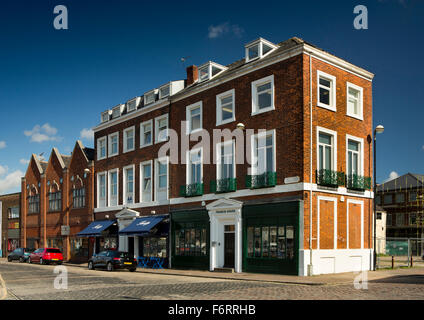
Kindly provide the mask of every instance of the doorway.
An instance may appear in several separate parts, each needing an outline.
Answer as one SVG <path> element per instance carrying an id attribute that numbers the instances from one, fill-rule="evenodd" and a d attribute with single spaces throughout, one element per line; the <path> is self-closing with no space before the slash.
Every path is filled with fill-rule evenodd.
<path id="1" fill-rule="evenodd" d="M 128 253 L 132 256 L 134 256 L 134 237 L 128 237 Z"/>
<path id="2" fill-rule="evenodd" d="M 235 263 L 235 225 L 225 225 L 224 230 L 224 267 L 229 268 L 234 268 Z"/>

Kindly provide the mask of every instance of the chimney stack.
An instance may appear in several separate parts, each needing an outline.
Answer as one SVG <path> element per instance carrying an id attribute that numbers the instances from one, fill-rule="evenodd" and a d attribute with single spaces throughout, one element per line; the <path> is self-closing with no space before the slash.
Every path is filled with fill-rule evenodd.
<path id="1" fill-rule="evenodd" d="M 193 65 L 188 67 L 187 68 L 187 86 L 188 86 L 194 83 L 198 80 L 198 70 L 197 66 Z"/>

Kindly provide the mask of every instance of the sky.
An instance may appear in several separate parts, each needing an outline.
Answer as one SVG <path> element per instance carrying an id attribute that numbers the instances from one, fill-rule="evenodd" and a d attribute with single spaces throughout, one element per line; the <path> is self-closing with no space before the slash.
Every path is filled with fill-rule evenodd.
<path id="1" fill-rule="evenodd" d="M 385 132 L 377 136 L 377 181 L 381 182 L 409 172 L 424 174 L 424 143 L 422 125 L 424 117 L 424 99 L 423 60 L 424 0 L 318 1 L 268 1 L 264 3 L 244 1 L 240 2 L 224 1 L 139 1 L 77 0 L 35 1 L 1 0 L 0 5 L 0 194 L 20 191 L 20 177 L 24 175 L 32 153 L 49 156 L 52 147 L 57 147 L 62 154 L 70 154 L 78 138 L 87 146 L 93 147 L 92 128 L 99 123 L 101 112 L 170 81 L 186 78 L 185 67 L 192 64 L 199 65 L 210 60 L 226 65 L 244 57 L 244 44 L 261 36 L 274 44 L 296 36 L 375 74 L 373 82 L 373 125 L 383 124 Z M 55 30 L 53 23 L 56 16 L 53 11 L 56 5 L 65 5 L 68 11 L 68 30 Z M 365 5 L 368 12 L 368 29 L 355 30 L 353 23 L 356 16 L 353 11 L 356 5 Z M 181 60 L 182 56 L 187 58 L 185 65 Z"/>

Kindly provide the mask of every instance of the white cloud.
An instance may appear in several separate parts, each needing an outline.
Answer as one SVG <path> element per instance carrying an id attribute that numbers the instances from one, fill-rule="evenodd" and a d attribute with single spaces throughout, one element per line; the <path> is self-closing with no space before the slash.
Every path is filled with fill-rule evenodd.
<path id="1" fill-rule="evenodd" d="M 30 141 L 33 142 L 41 143 L 47 141 L 59 141 L 63 138 L 56 136 L 57 132 L 57 129 L 51 126 L 47 123 L 46 122 L 43 126 L 38 125 L 34 126 L 35 127 L 31 130 L 25 130 L 24 133 L 26 136 L 31 137 Z"/>
<path id="2" fill-rule="evenodd" d="M 24 175 L 23 171 L 18 170 L 8 173 L 8 167 L 2 166 L 0 164 L 0 194 L 8 193 L 19 188 L 21 184 L 21 179 Z"/>
<path id="3" fill-rule="evenodd" d="M 397 172 L 393 171 L 391 171 L 389 175 L 389 176 L 390 177 L 382 182 L 384 183 L 397 178 L 399 177 L 399 174 Z"/>
<path id="4" fill-rule="evenodd" d="M 0 149 L 2 149 L 6 148 L 6 142 L 4 141 L 0 141 Z"/>
<path id="5" fill-rule="evenodd" d="M 28 165 L 30 161 L 31 160 L 24 159 L 20 159 L 19 162 L 23 165 Z"/>
<path id="6" fill-rule="evenodd" d="M 208 29 L 208 38 L 212 39 L 217 38 L 223 36 L 223 35 L 231 32 L 234 36 L 240 37 L 243 33 L 244 31 L 240 26 L 236 25 L 231 25 L 227 22 L 214 26 L 212 24 Z"/>
<path id="7" fill-rule="evenodd" d="M 94 133 L 92 129 L 87 129 L 85 128 L 80 131 L 80 139 L 91 140 L 95 139 L 94 138 Z"/>

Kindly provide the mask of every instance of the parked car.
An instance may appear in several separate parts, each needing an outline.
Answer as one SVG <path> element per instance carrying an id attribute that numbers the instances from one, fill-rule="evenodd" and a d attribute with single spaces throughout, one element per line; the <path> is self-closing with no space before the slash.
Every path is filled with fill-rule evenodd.
<path id="1" fill-rule="evenodd" d="M 33 250 L 26 248 L 18 248 L 16 249 L 8 255 L 8 262 L 12 262 L 14 260 L 19 260 L 19 262 L 26 262 L 28 259 L 30 255 Z"/>
<path id="2" fill-rule="evenodd" d="M 127 269 L 131 272 L 135 271 L 137 267 L 137 261 L 132 255 L 127 252 L 122 252 L 114 250 L 106 250 L 92 256 L 88 263 L 88 269 L 93 270 L 96 268 L 106 268 L 108 271 L 112 271 L 116 269 Z"/>
<path id="3" fill-rule="evenodd" d="M 46 264 L 51 263 L 62 264 L 63 260 L 63 256 L 59 248 L 41 248 L 36 250 L 29 256 L 28 261 L 30 263 L 35 263 Z"/>

